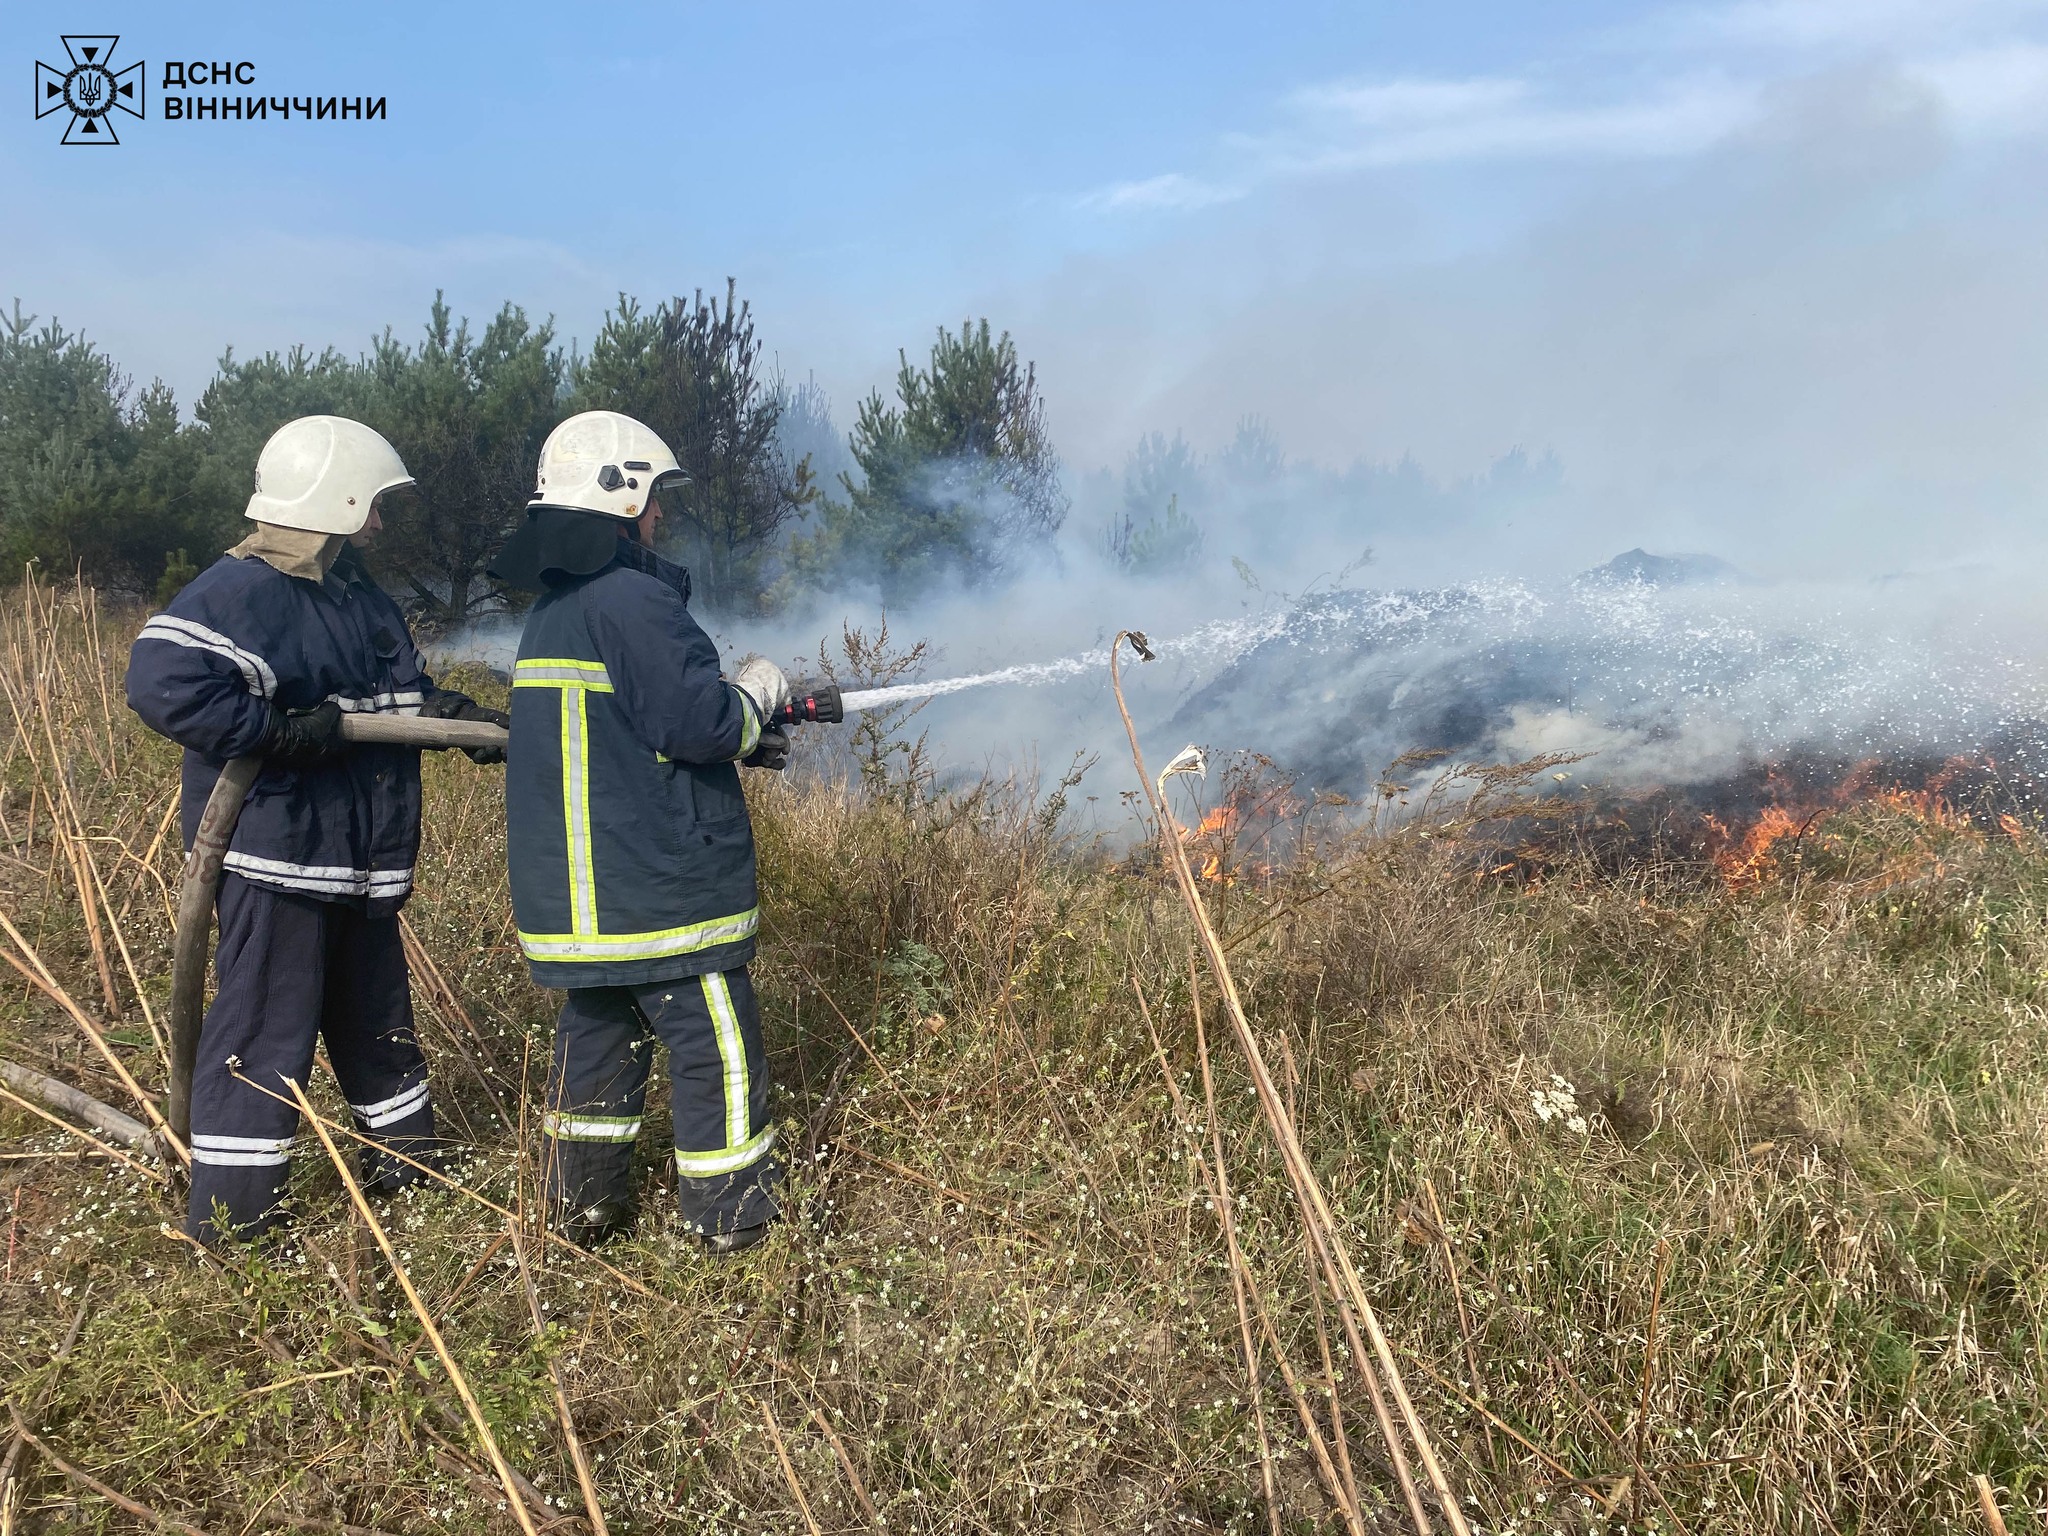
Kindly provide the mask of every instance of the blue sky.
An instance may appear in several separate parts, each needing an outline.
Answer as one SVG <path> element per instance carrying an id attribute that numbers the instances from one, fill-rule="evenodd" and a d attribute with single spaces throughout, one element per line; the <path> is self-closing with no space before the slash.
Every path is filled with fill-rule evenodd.
<path id="1" fill-rule="evenodd" d="M 470 315 L 510 299 L 584 337 L 620 288 L 649 299 L 737 277 L 782 365 L 825 382 L 841 414 L 940 324 L 985 312 L 1037 359 L 1061 445 L 1077 468 L 1116 463 L 1140 430 L 1181 428 L 1210 443 L 1247 411 L 1267 415 L 1291 450 L 1334 462 L 1415 454 L 1440 474 L 1468 473 L 1513 444 L 1558 450 L 1592 520 L 1639 510 L 1705 542 L 1730 520 L 1900 518 L 1935 497 L 1967 528 L 2002 526 L 2040 503 L 2048 466 L 2041 187 L 2048 118 L 2048 0 L 1723 0 L 1689 5 L 1486 3 L 1261 6 L 1055 4 L 322 6 L 15 2 L 0 47 L 21 107 L 0 121 L 0 296 L 86 327 L 139 376 L 163 375 L 188 399 L 223 346 L 359 345 L 384 324 L 415 331 L 437 286 Z M 115 151 L 59 148 L 60 122 L 25 110 L 34 60 L 59 61 L 61 32 L 121 33 L 119 61 L 148 60 L 150 111 Z M 387 123 L 222 125 L 161 120 L 163 60 L 251 60 L 265 95 L 385 95 Z"/>

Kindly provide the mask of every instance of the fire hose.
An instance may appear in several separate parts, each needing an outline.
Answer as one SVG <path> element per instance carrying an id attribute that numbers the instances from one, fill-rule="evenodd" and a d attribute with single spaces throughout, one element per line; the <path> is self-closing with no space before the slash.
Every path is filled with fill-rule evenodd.
<path id="1" fill-rule="evenodd" d="M 214 906 L 225 859 L 247 795 L 263 765 L 263 758 L 253 755 L 231 759 L 222 770 L 202 812 L 184 868 L 174 931 L 173 976 L 169 1016 L 170 1061 L 166 1120 L 180 1144 L 189 1145 L 192 1079 L 201 1027 Z M 343 716 L 339 729 L 345 742 L 399 745 L 424 749 L 505 747 L 508 732 L 490 723 L 392 714 L 352 714 Z M 778 735 L 781 728 L 801 722 L 832 723 L 844 719 L 839 690 L 829 685 L 798 684 L 791 700 L 766 722 L 780 744 L 763 754 L 761 765 L 781 769 L 786 759 L 788 738 Z"/>

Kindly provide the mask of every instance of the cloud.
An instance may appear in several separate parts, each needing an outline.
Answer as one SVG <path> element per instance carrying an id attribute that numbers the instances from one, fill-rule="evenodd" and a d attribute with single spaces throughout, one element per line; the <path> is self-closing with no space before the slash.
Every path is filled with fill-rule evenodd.
<path id="1" fill-rule="evenodd" d="M 1336 80 L 1299 88 L 1282 102 L 1283 123 L 1263 134 L 1230 134 L 1219 148 L 1231 172 L 1215 177 L 1176 172 L 1110 184 L 1082 196 L 1081 207 L 1108 213 L 1189 212 L 1242 199 L 1259 186 L 1370 169 L 1474 161 L 1592 158 L 1649 158 L 1696 153 L 1727 137 L 1755 116 L 1757 90 L 1749 85 L 1708 76 L 1670 79 L 1636 95 L 1603 101 L 1557 99 L 1523 78 Z"/>
<path id="2" fill-rule="evenodd" d="M 1526 82 L 1517 79 L 1479 78 L 1462 80 L 1401 79 L 1382 83 L 1343 81 L 1306 87 L 1293 92 L 1289 104 L 1304 114 L 1324 115 L 1364 126 L 1405 127 L 1517 108 L 1530 94 Z"/>
<path id="3" fill-rule="evenodd" d="M 2030 23 L 2048 19 L 2048 0 L 1739 0 L 1717 7 L 1673 10 L 1584 44 L 1579 55 L 1531 65 L 1519 73 L 1465 77 L 1339 78 L 1300 86 L 1275 99 L 1270 127 L 1221 135 L 1209 152 L 1213 170 L 1177 170 L 1112 184 L 1082 196 L 1081 207 L 1101 214 L 1190 213 L 1292 182 L 1419 165 L 1680 158 L 1708 152 L 1764 121 L 1772 91 L 1803 76 L 1888 58 L 1905 81 L 1927 93 L 1951 129 L 1966 136 L 2023 134 L 2048 122 L 2048 43 L 2030 37 Z"/>
<path id="4" fill-rule="evenodd" d="M 1910 67 L 1907 74 L 1939 97 L 1951 119 L 1963 130 L 1991 134 L 2024 132 L 2048 122 L 2048 47 L 2027 43 L 2013 43 L 1939 57 Z"/>
<path id="5" fill-rule="evenodd" d="M 1960 37 L 1977 30 L 2002 31 L 2048 15 L 2048 0 L 1739 0 L 1732 4 L 1709 7 L 1684 7 L 1653 18 L 1635 31 L 1638 36 L 1680 47 L 1729 45 L 1808 53 L 1845 47 L 1860 53 L 1939 44 L 1953 46 Z"/>
<path id="6" fill-rule="evenodd" d="M 1711 146 L 1753 116 L 1754 91 L 1712 79 L 1670 81 L 1638 97 L 1607 102 L 1572 103 L 1543 100 L 1529 81 L 1502 79 L 1454 82 L 1406 80 L 1379 85 L 1324 87 L 1306 94 L 1311 100 L 1351 103 L 1349 114 L 1318 135 L 1319 122 L 1269 140 L 1269 167 L 1283 175 L 1325 174 L 1356 169 L 1471 160 L 1615 157 L 1639 158 L 1694 153 Z"/>
<path id="7" fill-rule="evenodd" d="M 1178 173 L 1168 173 L 1141 180 L 1115 183 L 1087 194 L 1079 200 L 1081 207 L 1110 211 L 1189 211 L 1237 200 L 1245 194 L 1242 188 L 1206 181 Z"/>

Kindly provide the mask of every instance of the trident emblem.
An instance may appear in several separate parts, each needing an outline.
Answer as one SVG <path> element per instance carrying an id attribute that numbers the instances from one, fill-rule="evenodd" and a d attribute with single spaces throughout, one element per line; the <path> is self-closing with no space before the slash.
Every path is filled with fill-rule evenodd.
<path id="1" fill-rule="evenodd" d="M 139 119 L 144 116 L 145 65 L 140 61 L 116 72 L 109 61 L 119 36 L 64 35 L 62 40 L 70 59 L 69 69 L 59 69 L 39 61 L 36 65 L 36 116 L 40 118 L 64 108 L 72 117 L 61 142 L 67 145 L 118 144 L 110 114 L 117 108 Z"/>

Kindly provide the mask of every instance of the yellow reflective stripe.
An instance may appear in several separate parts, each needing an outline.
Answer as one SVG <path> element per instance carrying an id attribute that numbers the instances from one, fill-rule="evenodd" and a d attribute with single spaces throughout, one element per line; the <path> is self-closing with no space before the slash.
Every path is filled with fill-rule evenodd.
<path id="1" fill-rule="evenodd" d="M 529 658 L 515 663 L 514 687 L 547 687 L 561 690 L 563 804 L 572 931 L 577 935 L 594 934 L 597 929 L 596 887 L 592 862 L 592 840 L 590 827 L 588 693 L 614 691 L 603 663 L 570 658 Z"/>
<path id="2" fill-rule="evenodd" d="M 776 1128 L 772 1125 L 740 1144 L 707 1152 L 686 1152 L 679 1148 L 675 1154 L 678 1171 L 686 1176 L 703 1177 L 732 1172 L 750 1165 L 768 1152 L 776 1140 Z"/>
<path id="3" fill-rule="evenodd" d="M 564 689 L 562 699 L 562 765 L 568 875 L 572 930 L 578 935 L 594 933 L 597 929 L 595 880 L 592 865 L 588 768 L 589 742 L 586 692 L 580 688 Z"/>
<path id="4" fill-rule="evenodd" d="M 745 1044 L 726 978 L 720 972 L 705 974 L 702 983 L 708 1012 L 713 1024 L 722 1064 L 725 1105 L 725 1135 L 728 1146 L 737 1146 L 746 1138 L 750 1124 L 749 1081 Z"/>
<path id="5" fill-rule="evenodd" d="M 759 910 L 757 906 L 739 914 L 672 929 L 626 934 L 606 934 L 595 931 L 571 934 L 539 934 L 520 931 L 518 935 L 523 953 L 532 961 L 602 961 L 668 957 L 695 952 L 752 937 L 759 928 Z"/>
<path id="6" fill-rule="evenodd" d="M 515 666 L 513 687 L 552 687 L 586 689 L 598 692 L 614 692 L 613 687 L 604 664 L 570 659 L 549 658 L 518 661 Z"/>
<path id="7" fill-rule="evenodd" d="M 609 682 L 551 679 L 538 679 L 522 677 L 515 680 L 513 687 L 518 688 L 552 688 L 594 693 L 614 693 L 614 689 Z"/>
<path id="8" fill-rule="evenodd" d="M 572 658 L 528 658 L 515 662 L 515 678 L 531 677 L 553 681 L 587 681 L 601 683 L 609 683 L 608 672 L 603 663 Z"/>
<path id="9" fill-rule="evenodd" d="M 743 721 L 741 744 L 735 757 L 743 758 L 754 750 L 762 734 L 763 722 L 757 706 L 751 696 L 735 685 L 728 684 L 737 696 L 741 706 Z"/>
<path id="10" fill-rule="evenodd" d="M 544 1116 L 543 1132 L 554 1139 L 572 1141 L 631 1141 L 637 1138 L 642 1125 L 641 1117 L 585 1115 L 569 1112 L 547 1111 Z"/>

